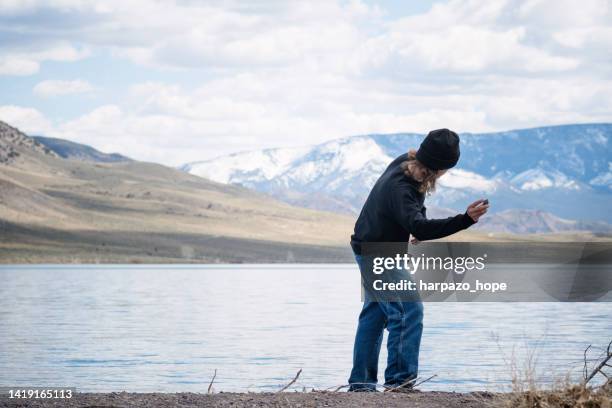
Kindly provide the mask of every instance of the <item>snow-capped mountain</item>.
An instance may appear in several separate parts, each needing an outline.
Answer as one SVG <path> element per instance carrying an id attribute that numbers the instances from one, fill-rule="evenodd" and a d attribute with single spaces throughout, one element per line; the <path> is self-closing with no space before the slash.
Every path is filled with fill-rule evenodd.
<path id="1" fill-rule="evenodd" d="M 427 199 L 427 206 L 463 211 L 466 205 L 480 197 L 488 197 L 494 211 L 517 210 L 539 210 L 563 219 L 612 222 L 612 214 L 609 210 L 612 200 L 612 157 L 609 140 L 612 133 L 612 124 L 583 124 L 545 127 L 484 134 L 461 133 L 461 159 L 457 168 L 451 170 L 440 179 L 438 191 Z M 412 148 L 417 148 L 425 135 L 410 133 L 354 136 L 302 148 L 284 148 L 238 153 L 210 160 L 186 164 L 180 168 L 185 171 L 221 182 L 239 184 L 264 192 L 290 203 L 313 208 L 354 213 L 359 211 L 371 187 L 381 173 L 394 158 Z"/>
<path id="2" fill-rule="evenodd" d="M 571 189 L 580 190 L 578 183 L 576 181 L 569 178 L 564 174 L 555 170 L 546 172 L 540 168 L 526 170 L 511 178 L 510 183 L 524 191 L 532 191 L 550 188 Z"/>
<path id="3" fill-rule="evenodd" d="M 367 186 L 372 186 L 380 174 L 392 159 L 375 141 L 365 136 L 337 140 L 311 147 L 291 149 L 272 149 L 234 154 L 207 161 L 187 164 L 180 168 L 185 171 L 220 182 L 238 184 L 264 192 L 290 203 L 311 208 L 352 213 L 358 211 L 365 198 Z"/>

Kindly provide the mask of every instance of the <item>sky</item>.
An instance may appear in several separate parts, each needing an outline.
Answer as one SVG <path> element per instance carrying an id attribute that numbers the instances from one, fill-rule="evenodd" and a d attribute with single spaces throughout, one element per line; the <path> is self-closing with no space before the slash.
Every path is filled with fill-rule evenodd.
<path id="1" fill-rule="evenodd" d="M 571 123 L 612 122 L 612 0 L 561 0 L 335 1 L 331 0 L 291 2 L 280 0 L 219 1 L 69 0 L 1 0 L 0 5 L 0 119 L 30 134 L 64 138 L 90 145 L 106 152 L 119 152 L 136 159 L 178 165 L 240 151 L 274 147 L 310 145 L 345 136 L 373 133 L 418 132 L 444 127 L 460 132 L 483 132 Z"/>

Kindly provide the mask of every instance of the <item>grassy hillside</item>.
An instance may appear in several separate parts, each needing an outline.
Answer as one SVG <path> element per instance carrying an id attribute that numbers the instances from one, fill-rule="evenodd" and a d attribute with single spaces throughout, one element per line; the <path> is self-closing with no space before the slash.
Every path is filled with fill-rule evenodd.
<path id="1" fill-rule="evenodd" d="M 0 123 L 0 159 L 0 263 L 23 262 L 188 262 L 331 261 L 347 257 L 350 253 L 347 245 L 352 225 L 351 217 L 293 207 L 247 189 L 219 184 L 157 164 L 139 162 L 97 163 L 63 159 L 14 128 Z"/>

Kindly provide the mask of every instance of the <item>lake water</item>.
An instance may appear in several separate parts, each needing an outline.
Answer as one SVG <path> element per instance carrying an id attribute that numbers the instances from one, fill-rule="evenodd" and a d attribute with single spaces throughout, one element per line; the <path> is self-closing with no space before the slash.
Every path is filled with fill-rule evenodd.
<path id="1" fill-rule="evenodd" d="M 304 265 L 244 266 L 0 266 L 0 386 L 73 386 L 82 391 L 182 391 L 205 392 L 216 368 L 215 391 L 275 391 L 288 382 L 300 368 L 304 370 L 295 388 L 325 388 L 345 384 L 350 370 L 354 332 L 360 307 L 359 273 L 354 265 Z M 544 382 L 565 374 L 580 375 L 583 351 L 588 344 L 603 346 L 612 338 L 612 303 L 426 303 L 420 376 L 438 375 L 420 387 L 425 390 L 499 390 L 507 386 L 511 376 L 510 362 L 514 360 L 519 366 L 525 362 L 529 353 L 535 353 L 540 380 Z M 386 355 L 383 350 L 380 369 L 382 375 Z"/>

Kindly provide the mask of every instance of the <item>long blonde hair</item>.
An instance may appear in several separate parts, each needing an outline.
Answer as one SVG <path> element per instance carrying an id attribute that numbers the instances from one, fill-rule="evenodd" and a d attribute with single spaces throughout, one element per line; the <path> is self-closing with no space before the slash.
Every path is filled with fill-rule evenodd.
<path id="1" fill-rule="evenodd" d="M 416 155 L 416 150 L 412 149 L 408 151 L 408 160 L 401 163 L 401 167 L 407 177 L 413 178 L 412 173 L 410 169 L 410 165 L 414 166 L 421 170 L 425 171 L 425 176 L 419 187 L 420 192 L 428 195 L 434 192 L 436 187 L 436 183 L 438 176 L 439 172 L 435 170 L 430 169 L 417 160 Z"/>

